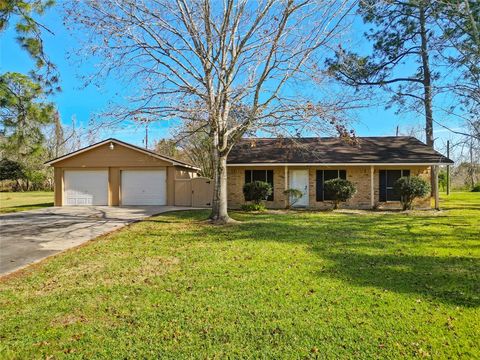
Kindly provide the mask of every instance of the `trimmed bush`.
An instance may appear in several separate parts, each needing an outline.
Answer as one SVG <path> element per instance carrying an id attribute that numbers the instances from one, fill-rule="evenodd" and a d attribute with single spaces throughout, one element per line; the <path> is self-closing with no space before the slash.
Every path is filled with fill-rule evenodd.
<path id="1" fill-rule="evenodd" d="M 303 194 L 301 190 L 295 189 L 291 188 L 293 189 L 287 189 L 282 193 L 288 197 L 288 204 L 287 208 L 291 208 L 299 199 L 303 197 Z"/>
<path id="2" fill-rule="evenodd" d="M 243 192 L 245 201 L 251 201 L 255 204 L 260 204 L 260 202 L 267 199 L 272 193 L 272 187 L 269 183 L 261 181 L 253 181 L 255 182 L 246 183 L 243 188 Z"/>
<path id="3" fill-rule="evenodd" d="M 477 184 L 472 188 L 471 192 L 480 192 L 480 183 L 478 184 Z"/>
<path id="4" fill-rule="evenodd" d="M 242 205 L 241 209 L 244 211 L 251 212 L 257 211 L 260 212 L 266 211 L 266 208 L 264 204 L 260 204 L 253 203 L 249 204 L 246 204 Z"/>
<path id="5" fill-rule="evenodd" d="M 353 183 L 347 180 L 338 178 L 337 179 L 333 179 L 325 181 L 324 186 L 325 191 L 332 197 L 334 204 L 334 209 L 338 209 L 339 202 L 344 202 L 351 198 L 356 192 L 356 189 Z"/>
<path id="6" fill-rule="evenodd" d="M 429 183 L 425 180 L 417 176 L 411 176 L 407 177 L 402 177 L 397 180 L 394 186 L 396 192 L 401 195 L 401 201 L 403 211 L 413 209 L 413 201 L 417 198 L 421 198 L 427 196 L 430 192 L 431 189 Z"/>

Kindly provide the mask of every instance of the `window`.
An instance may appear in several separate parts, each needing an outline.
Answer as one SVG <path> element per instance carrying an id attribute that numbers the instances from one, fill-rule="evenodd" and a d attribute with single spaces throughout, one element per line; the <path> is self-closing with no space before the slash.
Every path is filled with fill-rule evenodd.
<path id="1" fill-rule="evenodd" d="M 401 177 L 406 176 L 410 176 L 410 170 L 380 170 L 380 177 L 379 186 L 380 184 L 379 198 L 380 202 L 393 201 L 400 201 L 400 194 L 396 193 L 394 187 L 396 181 Z"/>
<path id="2" fill-rule="evenodd" d="M 324 191 L 324 185 L 325 181 L 338 178 L 342 179 L 346 179 L 346 170 L 316 170 L 316 201 L 320 201 L 331 200 L 333 199 L 331 195 Z"/>
<path id="3" fill-rule="evenodd" d="M 248 183 L 255 181 L 261 181 L 269 183 L 272 187 L 272 190 L 274 189 L 273 174 L 273 170 L 245 170 L 245 184 Z M 272 191 L 272 194 L 265 200 L 269 201 L 273 201 L 274 199 L 274 192 Z M 246 199 L 248 201 L 252 199 Z"/>

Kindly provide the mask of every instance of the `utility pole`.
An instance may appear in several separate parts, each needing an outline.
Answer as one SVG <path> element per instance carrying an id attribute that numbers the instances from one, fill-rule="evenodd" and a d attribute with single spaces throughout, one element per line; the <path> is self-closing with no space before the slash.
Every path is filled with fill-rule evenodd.
<path id="1" fill-rule="evenodd" d="M 145 148 L 148 149 L 148 121 L 146 121 L 145 124 Z"/>
<path id="2" fill-rule="evenodd" d="M 446 182 L 446 194 L 449 195 L 450 193 L 450 165 L 447 165 Z M 447 140 L 447 158 L 451 157 L 450 156 L 450 142 L 451 141 Z"/>
<path id="3" fill-rule="evenodd" d="M 470 146 L 469 150 L 470 160 L 470 173 L 471 179 L 470 177 L 471 183 L 471 188 L 473 189 L 475 185 L 475 166 L 473 154 L 473 137 L 471 137 L 470 140 Z"/>

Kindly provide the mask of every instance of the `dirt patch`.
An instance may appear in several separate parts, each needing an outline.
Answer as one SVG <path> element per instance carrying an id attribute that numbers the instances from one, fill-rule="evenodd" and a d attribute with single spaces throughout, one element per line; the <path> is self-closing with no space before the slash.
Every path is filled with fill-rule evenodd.
<path id="1" fill-rule="evenodd" d="M 143 260 L 142 264 L 136 269 L 136 273 L 140 276 L 147 277 L 164 275 L 166 273 L 173 267 L 181 263 L 179 258 L 173 257 L 150 257 Z"/>
<path id="2" fill-rule="evenodd" d="M 57 327 L 59 326 L 64 327 L 75 324 L 80 323 L 87 323 L 88 321 L 86 317 L 82 315 L 81 315 L 68 314 L 57 317 L 51 321 L 50 325 L 53 327 Z"/>

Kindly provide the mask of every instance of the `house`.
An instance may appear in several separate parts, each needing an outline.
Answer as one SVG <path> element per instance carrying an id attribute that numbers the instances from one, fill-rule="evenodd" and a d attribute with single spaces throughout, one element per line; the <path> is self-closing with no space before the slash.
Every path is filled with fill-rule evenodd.
<path id="1" fill-rule="evenodd" d="M 191 197 L 191 188 L 187 186 L 185 180 L 196 178 L 200 169 L 192 165 L 124 142 L 116 139 L 110 138 L 79 150 L 52 160 L 45 164 L 54 166 L 55 190 L 54 202 L 55 206 L 70 205 L 107 205 L 111 206 L 126 205 L 176 205 L 183 200 L 186 204 Z"/>
<path id="2" fill-rule="evenodd" d="M 331 207 L 331 201 L 323 190 L 324 181 L 335 178 L 344 178 L 354 182 L 358 192 L 343 206 L 353 208 L 399 207 L 399 197 L 392 186 L 400 176 L 417 175 L 430 180 L 431 167 L 454 162 L 412 137 L 361 137 L 355 143 L 336 138 L 260 138 L 242 139 L 232 150 L 227 161 L 227 183 L 229 208 L 238 208 L 245 202 L 242 190 L 244 183 L 257 180 L 266 181 L 273 185 L 273 194 L 265 201 L 268 208 L 285 208 L 289 201 L 283 193 L 285 189 L 292 188 L 300 189 L 305 194 L 294 206 L 322 209 Z M 199 167 L 111 138 L 46 162 L 54 168 L 55 186 L 55 206 L 102 205 L 114 206 L 143 205 L 211 206 L 213 188 L 210 179 L 197 177 Z M 419 200 L 416 205 L 422 207 L 430 207 L 431 202 L 428 198 Z"/>
<path id="3" fill-rule="evenodd" d="M 289 201 L 283 193 L 285 189 L 294 188 L 301 190 L 305 194 L 294 206 L 318 209 L 332 208 L 331 202 L 324 190 L 324 182 L 330 179 L 338 178 L 349 179 L 355 186 L 358 192 L 342 206 L 352 208 L 400 207 L 400 198 L 394 189 L 394 183 L 402 176 L 419 176 L 430 181 L 431 167 L 452 164 L 452 161 L 413 137 L 361 137 L 353 141 L 346 141 L 339 138 L 258 138 L 242 139 L 230 152 L 227 162 L 227 175 L 228 203 L 230 208 L 238 208 L 245 202 L 242 190 L 245 183 L 257 180 L 269 182 L 273 188 L 273 192 L 266 202 L 268 208 L 285 208 Z M 417 200 L 416 207 L 431 208 L 431 198 Z"/>

